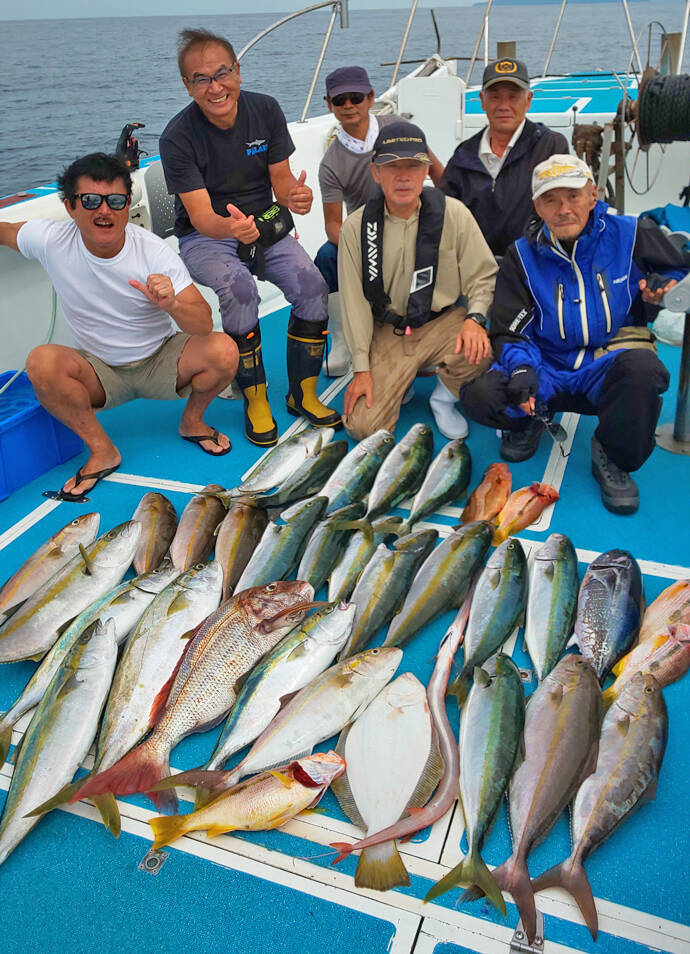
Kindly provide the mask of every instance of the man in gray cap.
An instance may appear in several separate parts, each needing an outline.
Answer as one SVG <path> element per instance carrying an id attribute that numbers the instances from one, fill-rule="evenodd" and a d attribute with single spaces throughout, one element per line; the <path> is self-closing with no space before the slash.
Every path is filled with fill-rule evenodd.
<path id="1" fill-rule="evenodd" d="M 493 253 L 502 257 L 509 245 L 520 237 L 533 211 L 531 193 L 531 176 L 535 166 L 553 154 L 568 154 L 568 144 L 564 136 L 526 118 L 533 97 L 526 65 L 520 60 L 505 58 L 489 63 L 484 70 L 480 100 L 488 120 L 488 126 L 458 146 L 445 169 L 440 187 L 446 194 L 462 201 L 472 212 Z"/>
<path id="2" fill-rule="evenodd" d="M 337 270 L 337 250 L 343 218 L 343 202 L 348 215 L 376 195 L 378 188 L 370 173 L 370 162 L 374 143 L 380 129 L 400 118 L 392 113 L 376 115 L 370 112 L 374 102 L 374 92 L 366 70 L 359 66 L 345 66 L 335 70 L 326 77 L 326 101 L 329 110 L 340 124 L 337 134 L 327 149 L 319 167 L 319 182 L 322 199 L 327 240 L 317 253 L 315 262 L 327 283 L 329 292 L 329 332 L 331 348 L 324 370 L 332 377 L 346 373 L 350 365 L 350 356 L 343 338 L 339 304 Z M 432 154 L 429 175 L 436 185 L 444 171 L 440 162 Z"/>
<path id="3" fill-rule="evenodd" d="M 501 457 L 512 462 L 524 461 L 536 452 L 542 433 L 555 412 L 567 411 L 599 417 L 592 440 L 592 473 L 599 484 L 604 507 L 617 514 L 633 514 L 639 507 L 639 491 L 630 473 L 638 469 L 652 452 L 662 393 L 668 388 L 669 374 L 657 356 L 653 337 L 647 326 L 648 306 L 659 307 L 665 295 L 686 273 L 689 261 L 651 220 L 609 214 L 609 206 L 598 200 L 592 174 L 582 159 L 559 153 L 536 166 L 531 183 L 536 216 L 525 235 L 509 247 L 499 270 L 491 316 L 491 338 L 496 360 L 487 373 L 462 388 L 462 401 L 469 415 L 481 423 L 502 429 Z"/>
<path id="4" fill-rule="evenodd" d="M 338 256 L 338 274 L 343 306 L 343 326 L 353 365 L 353 379 L 346 392 L 344 422 L 349 433 L 358 440 L 382 428 L 394 430 L 403 398 L 420 367 L 438 366 L 438 385 L 450 398 L 446 415 L 456 427 L 458 417 L 465 428 L 453 437 L 467 437 L 467 426 L 462 416 L 451 413 L 460 388 L 490 366 L 491 354 L 484 318 L 493 297 L 496 263 L 472 216 L 461 202 L 445 196 L 439 189 L 423 187 L 431 160 L 423 131 L 415 125 L 398 119 L 381 130 L 374 144 L 370 171 L 381 192 L 347 218 L 341 229 Z M 467 309 L 456 305 L 461 294 L 469 301 Z"/>

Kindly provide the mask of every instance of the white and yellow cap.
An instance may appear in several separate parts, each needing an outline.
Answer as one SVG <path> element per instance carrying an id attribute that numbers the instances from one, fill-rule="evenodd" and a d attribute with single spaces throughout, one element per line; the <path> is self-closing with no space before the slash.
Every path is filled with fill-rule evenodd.
<path id="1" fill-rule="evenodd" d="M 594 182 L 593 174 L 588 166 L 582 159 L 566 154 L 554 154 L 546 160 L 540 163 L 534 168 L 532 178 L 532 196 L 533 200 L 547 191 L 557 188 L 581 188 Z"/>

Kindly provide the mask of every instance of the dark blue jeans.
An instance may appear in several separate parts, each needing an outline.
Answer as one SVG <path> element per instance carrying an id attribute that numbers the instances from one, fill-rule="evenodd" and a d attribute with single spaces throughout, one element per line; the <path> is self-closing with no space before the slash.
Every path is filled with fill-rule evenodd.
<path id="1" fill-rule="evenodd" d="M 333 243 L 327 240 L 318 250 L 314 260 L 316 266 L 325 280 L 328 287 L 329 294 L 334 293 L 338 291 L 337 253 L 337 246 Z"/>

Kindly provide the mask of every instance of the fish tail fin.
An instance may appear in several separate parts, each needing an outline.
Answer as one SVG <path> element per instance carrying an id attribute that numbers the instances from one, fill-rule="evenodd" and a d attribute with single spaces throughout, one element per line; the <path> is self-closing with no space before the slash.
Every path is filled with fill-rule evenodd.
<path id="1" fill-rule="evenodd" d="M 453 869 L 430 889 L 424 900 L 429 901 L 441 895 L 455 886 L 461 883 L 469 884 L 475 886 L 489 899 L 504 917 L 506 913 L 505 903 L 501 892 L 493 876 L 479 854 L 475 853 L 466 857 Z"/>
<path id="2" fill-rule="evenodd" d="M 198 768 L 166 777 L 157 782 L 149 793 L 150 795 L 161 794 L 175 788 L 185 786 L 195 789 L 195 811 L 205 806 L 219 794 L 233 786 L 238 780 L 237 773 L 220 770 L 206 770 Z"/>
<path id="3" fill-rule="evenodd" d="M 510 893 L 517 907 L 528 942 L 531 946 L 536 934 L 536 910 L 535 897 L 525 859 L 520 857 L 513 857 L 493 871 L 493 877 L 499 888 Z"/>
<path id="4" fill-rule="evenodd" d="M 331 863 L 332 865 L 336 865 L 350 855 L 354 846 L 350 843 L 336 842 L 334 843 L 330 843 L 330 847 L 336 850 L 338 853 Z"/>
<path id="5" fill-rule="evenodd" d="M 381 891 L 388 890 L 396 886 L 410 886 L 410 880 L 409 875 L 402 860 L 395 841 L 391 841 L 364 850 L 361 854 L 355 874 L 355 886 Z"/>
<path id="6" fill-rule="evenodd" d="M 153 850 L 158 850 L 170 844 L 184 834 L 187 829 L 187 815 L 174 815 L 170 816 L 165 815 L 149 819 L 149 823 L 153 830 L 154 834 Z"/>
<path id="7" fill-rule="evenodd" d="M 562 863 L 553 867 L 542 874 L 531 883 L 534 893 L 553 887 L 560 887 L 569 893 L 574 899 L 592 936 L 593 940 L 597 940 L 598 928 L 598 917 L 590 884 L 584 867 L 580 861 L 573 862 L 570 858 Z"/>
<path id="8" fill-rule="evenodd" d="M 458 708 L 462 708 L 466 700 L 468 694 L 469 682 L 468 678 L 462 672 L 448 687 L 446 691 L 446 695 L 454 695 L 457 700 Z"/>
<path id="9" fill-rule="evenodd" d="M 149 739 L 128 753 L 110 768 L 89 778 L 70 799 L 71 804 L 79 799 L 112 793 L 123 795 L 141 792 L 149 793 L 160 780 L 170 774 L 167 753 L 159 753 Z M 160 806 L 160 798 L 154 797 L 155 804 Z M 167 803 L 172 804 L 172 800 L 166 799 Z"/>
<path id="10" fill-rule="evenodd" d="M 55 808 L 72 801 L 73 796 L 79 791 L 90 776 L 85 776 L 78 779 L 69 784 L 65 785 L 57 794 L 34 809 L 30 812 L 26 813 L 26 817 L 40 816 L 49 812 Z"/>
<path id="11" fill-rule="evenodd" d="M 91 800 L 98 811 L 105 827 L 115 838 L 119 838 L 121 831 L 121 819 L 119 809 L 115 798 L 112 793 L 101 795 L 94 795 Z"/>
<path id="12" fill-rule="evenodd" d="M 8 755 L 11 745 L 13 723 L 4 725 L 0 722 L 0 766 L 4 765 Z M 5 713 L 2 714 L 4 717 Z"/>

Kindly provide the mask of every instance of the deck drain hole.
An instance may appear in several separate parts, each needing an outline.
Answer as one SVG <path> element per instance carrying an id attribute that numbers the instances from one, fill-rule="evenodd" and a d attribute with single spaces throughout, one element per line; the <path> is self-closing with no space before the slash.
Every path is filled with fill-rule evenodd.
<path id="1" fill-rule="evenodd" d="M 158 851 L 152 848 L 147 853 L 139 864 L 138 869 L 157 876 L 169 855 L 169 852 Z"/>

